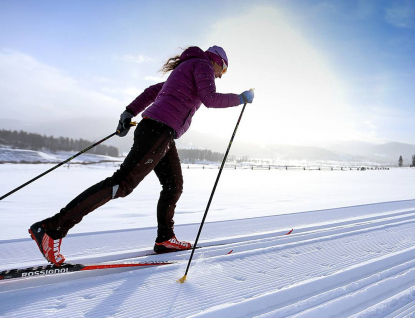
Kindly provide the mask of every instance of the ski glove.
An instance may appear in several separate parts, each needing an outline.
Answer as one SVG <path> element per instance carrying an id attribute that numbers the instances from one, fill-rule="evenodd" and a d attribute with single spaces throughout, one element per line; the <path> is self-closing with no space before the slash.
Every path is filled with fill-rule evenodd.
<path id="1" fill-rule="evenodd" d="M 121 115 L 120 118 L 117 128 L 116 134 L 121 137 L 122 137 L 126 136 L 128 132 L 131 127 L 131 118 L 133 118 L 135 116 L 132 110 L 131 110 L 127 108 Z"/>
<path id="2" fill-rule="evenodd" d="M 241 104 L 247 103 L 251 103 L 253 102 L 254 94 L 254 90 L 252 89 L 249 90 L 244 92 L 239 95 L 240 96 Z"/>

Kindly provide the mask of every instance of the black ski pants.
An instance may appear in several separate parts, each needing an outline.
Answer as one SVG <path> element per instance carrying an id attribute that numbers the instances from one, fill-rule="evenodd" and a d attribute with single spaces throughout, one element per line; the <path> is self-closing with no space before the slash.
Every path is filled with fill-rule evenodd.
<path id="1" fill-rule="evenodd" d="M 129 153 L 120 167 L 111 177 L 105 179 L 82 192 L 57 214 L 52 217 L 42 221 L 46 233 L 54 239 L 64 238 L 73 226 L 80 222 L 84 216 L 111 200 L 129 195 L 138 184 L 153 170 L 156 174 L 162 186 L 157 208 L 158 233 L 156 241 L 161 242 L 174 237 L 174 223 L 173 218 L 176 204 L 182 192 L 183 180 L 179 157 L 174 140 L 174 130 L 167 125 L 145 117 L 137 126 L 134 135 L 134 143 Z"/>

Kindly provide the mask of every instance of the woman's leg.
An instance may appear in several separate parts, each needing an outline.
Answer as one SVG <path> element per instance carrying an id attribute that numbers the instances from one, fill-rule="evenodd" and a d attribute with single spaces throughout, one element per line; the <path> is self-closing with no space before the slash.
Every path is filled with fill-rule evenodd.
<path id="1" fill-rule="evenodd" d="M 156 242 L 160 243 L 170 239 L 175 236 L 174 231 L 174 223 L 173 219 L 175 211 L 176 204 L 181 195 L 183 187 L 183 179 L 180 161 L 174 141 L 172 141 L 169 149 L 165 156 L 160 161 L 154 169 L 155 172 L 162 186 L 162 189 L 158 203 L 157 209 L 158 231 Z"/>
<path id="2" fill-rule="evenodd" d="M 53 217 L 46 219 L 41 222 L 47 234 L 54 239 L 59 239 L 65 237 L 69 230 L 75 225 L 81 221 L 84 216 L 111 200 L 120 197 L 125 197 L 149 174 L 164 156 L 173 140 L 173 130 L 167 126 L 149 119 L 145 119 L 140 122 L 135 131 L 134 138 L 134 143 L 129 153 L 119 169 L 110 177 L 92 186 L 80 194 L 58 213 Z"/>

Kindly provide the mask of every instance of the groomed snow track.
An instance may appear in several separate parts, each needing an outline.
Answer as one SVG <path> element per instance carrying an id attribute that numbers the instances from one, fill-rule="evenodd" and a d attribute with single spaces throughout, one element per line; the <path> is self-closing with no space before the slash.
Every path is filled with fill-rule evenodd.
<path id="1" fill-rule="evenodd" d="M 82 259 L 89 261 L 108 261 L 124 258 L 130 260 L 176 260 L 180 263 L 162 267 L 120 272 L 104 270 L 90 273 L 73 273 L 51 277 L 24 279 L 0 283 L 0 317 L 30 316 L 34 311 L 45 316 L 76 317 L 308 317 L 411 317 L 415 311 L 415 201 L 410 201 L 403 205 L 388 203 L 378 205 L 349 207 L 354 217 L 346 219 L 338 209 L 305 213 L 302 218 L 310 218 L 319 222 L 304 225 L 295 220 L 298 216 L 291 216 L 295 230 L 289 235 L 283 235 L 291 229 L 281 230 L 281 219 L 286 220 L 290 216 L 281 216 L 207 224 L 207 237 L 218 236 L 218 228 L 225 226 L 230 230 L 222 233 L 222 238 L 201 240 L 202 249 L 197 250 L 186 283 L 181 285 L 175 281 L 184 274 L 189 252 L 182 252 L 152 256 L 143 256 L 148 250 L 126 250 L 118 255 L 113 253 L 91 255 Z M 17 246 L 21 248 L 33 243 L 28 240 L 0 242 L 0 253 Z M 136 231 L 96 233 L 109 239 L 101 241 L 109 243 L 121 235 L 136 235 Z M 247 227 L 245 234 L 230 229 L 241 222 Z M 73 236 L 74 246 L 77 238 L 88 239 L 91 235 Z M 159 294 L 163 300 L 153 298 Z M 359 209 L 367 212 L 359 215 Z M 269 230 L 277 225 L 280 229 Z M 195 230 L 197 225 L 188 225 Z M 226 255 L 232 249 L 232 254 Z"/>

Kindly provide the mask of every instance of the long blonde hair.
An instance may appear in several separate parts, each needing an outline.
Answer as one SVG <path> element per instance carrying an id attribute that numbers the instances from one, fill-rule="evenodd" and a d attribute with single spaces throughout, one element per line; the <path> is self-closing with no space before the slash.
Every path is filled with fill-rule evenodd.
<path id="1" fill-rule="evenodd" d="M 181 54 L 174 56 L 169 58 L 164 64 L 161 68 L 160 71 L 161 72 L 164 74 L 168 73 L 168 72 L 173 70 L 182 62 L 180 59 Z M 184 48 L 179 48 L 183 51 L 184 51 L 188 48 L 182 49 Z"/>

